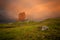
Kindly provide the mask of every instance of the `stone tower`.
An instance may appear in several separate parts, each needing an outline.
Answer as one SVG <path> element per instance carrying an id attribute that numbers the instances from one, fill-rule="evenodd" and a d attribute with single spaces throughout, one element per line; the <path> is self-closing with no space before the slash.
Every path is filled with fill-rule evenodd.
<path id="1" fill-rule="evenodd" d="M 19 13 L 18 17 L 18 21 L 25 21 L 26 16 L 25 13 L 26 12 L 21 12 L 23 13 Z"/>

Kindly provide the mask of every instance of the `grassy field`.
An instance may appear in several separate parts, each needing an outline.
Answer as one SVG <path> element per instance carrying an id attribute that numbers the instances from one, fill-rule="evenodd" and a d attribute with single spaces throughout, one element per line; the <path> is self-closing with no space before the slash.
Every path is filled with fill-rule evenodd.
<path id="1" fill-rule="evenodd" d="M 4 24 L 0 24 L 0 40 L 60 40 L 60 19 L 58 18 L 56 19 L 49 19 L 39 22 L 35 22 L 31 21 L 27 22 L 28 21 L 23 22 L 19 22 L 11 23 Z"/>

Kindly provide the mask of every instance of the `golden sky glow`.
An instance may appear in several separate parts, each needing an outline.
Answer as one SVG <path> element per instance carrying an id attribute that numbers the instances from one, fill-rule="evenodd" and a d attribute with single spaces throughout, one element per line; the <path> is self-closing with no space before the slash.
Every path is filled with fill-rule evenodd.
<path id="1" fill-rule="evenodd" d="M 15 19 L 18 18 L 18 14 L 21 12 L 25 12 L 27 17 L 25 17 L 31 20 L 40 20 L 48 18 L 56 17 L 60 16 L 60 0 L 10 0 L 6 2 L 9 4 L 7 4 L 6 9 L 7 13 L 11 19 Z"/>

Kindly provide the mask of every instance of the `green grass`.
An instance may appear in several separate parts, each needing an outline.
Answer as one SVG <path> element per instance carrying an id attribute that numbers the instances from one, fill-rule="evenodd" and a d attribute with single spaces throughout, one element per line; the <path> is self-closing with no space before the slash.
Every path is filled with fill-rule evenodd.
<path id="1" fill-rule="evenodd" d="M 60 40 L 60 19 L 49 19 L 39 22 L 18 22 L 5 24 L 0 24 L 0 40 Z M 45 30 L 40 30 L 42 29 L 42 26 L 47 26 L 49 28 Z"/>

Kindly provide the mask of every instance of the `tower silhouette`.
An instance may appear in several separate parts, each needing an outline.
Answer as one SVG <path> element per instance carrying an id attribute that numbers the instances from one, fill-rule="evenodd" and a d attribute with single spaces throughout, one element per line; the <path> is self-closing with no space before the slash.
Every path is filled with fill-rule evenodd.
<path id="1" fill-rule="evenodd" d="M 23 13 L 19 13 L 18 18 L 19 21 L 25 21 L 25 16 L 26 18 L 25 12 L 21 12 Z"/>

